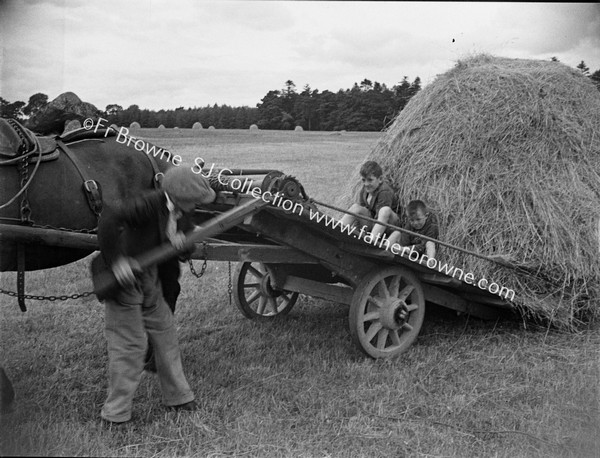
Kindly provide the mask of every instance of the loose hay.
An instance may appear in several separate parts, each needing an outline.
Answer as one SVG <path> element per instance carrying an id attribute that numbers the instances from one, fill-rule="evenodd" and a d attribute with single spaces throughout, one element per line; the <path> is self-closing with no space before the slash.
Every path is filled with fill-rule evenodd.
<path id="1" fill-rule="evenodd" d="M 559 327 L 574 327 L 600 315 L 598 229 L 600 210 L 600 93 L 589 79 L 577 71 L 557 62 L 511 59 L 480 55 L 461 61 L 413 97 L 366 159 L 379 161 L 403 205 L 416 198 L 424 200 L 437 212 L 440 220 L 441 240 L 489 256 L 500 256 L 530 273 L 521 273 L 478 258 L 442 248 L 438 257 L 457 267 L 515 291 L 515 304 L 528 317 L 544 319 Z M 344 205 L 360 184 L 356 182 L 346 192 Z"/>

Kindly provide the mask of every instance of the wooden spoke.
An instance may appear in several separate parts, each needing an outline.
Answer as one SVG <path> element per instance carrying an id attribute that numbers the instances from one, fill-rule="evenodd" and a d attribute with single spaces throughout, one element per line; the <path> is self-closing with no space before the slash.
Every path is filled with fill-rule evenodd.
<path id="1" fill-rule="evenodd" d="M 378 296 L 386 300 L 388 300 L 390 296 L 387 285 L 386 284 L 384 279 L 382 279 L 377 285 Z"/>
<path id="2" fill-rule="evenodd" d="M 391 282 L 390 281 L 389 292 L 391 297 L 398 297 L 401 278 L 400 276 L 393 276 Z"/>
<path id="3" fill-rule="evenodd" d="M 372 323 L 368 330 L 366 334 L 366 340 L 369 342 L 373 339 L 376 334 L 381 330 L 383 326 L 380 322 L 375 322 L 373 323 Z"/>
<path id="4" fill-rule="evenodd" d="M 383 307 L 383 303 L 379 298 L 370 296 L 370 297 L 367 298 L 367 303 L 371 304 L 379 308 Z"/>
<path id="5" fill-rule="evenodd" d="M 403 288 L 401 292 L 397 296 L 400 300 L 405 301 L 413 291 L 414 291 L 415 287 L 411 285 L 407 285 L 407 286 Z"/>
<path id="6" fill-rule="evenodd" d="M 390 335 L 392 342 L 394 346 L 398 346 L 401 344 L 398 332 L 397 330 L 390 330 Z"/>
<path id="7" fill-rule="evenodd" d="M 418 306 L 415 304 L 407 304 L 407 310 L 409 313 L 414 311 L 418 309 Z"/>
<path id="8" fill-rule="evenodd" d="M 379 332 L 377 336 L 377 348 L 380 350 L 384 350 L 386 346 L 387 338 L 388 338 L 389 330 L 385 328 L 384 328 L 379 331 Z"/>
<path id="9" fill-rule="evenodd" d="M 246 300 L 247 303 L 250 304 L 260 297 L 260 291 L 256 290 L 250 297 L 249 296 Z"/>
<path id="10" fill-rule="evenodd" d="M 243 285 L 245 289 L 248 288 L 256 288 L 260 286 L 260 284 L 258 283 L 247 283 Z"/>
<path id="11" fill-rule="evenodd" d="M 263 313 L 264 315 L 264 311 L 266 304 L 266 297 L 261 295 L 260 297 L 258 306 L 256 310 L 257 313 L 262 315 Z"/>
<path id="12" fill-rule="evenodd" d="M 252 266 L 251 265 L 248 269 L 248 271 L 252 273 L 256 278 L 261 279 L 262 279 L 264 275 L 265 274 L 261 272 L 256 268 Z"/>
<path id="13" fill-rule="evenodd" d="M 278 310 L 278 308 L 276 300 L 272 297 L 268 297 L 267 300 L 271 307 L 274 314 L 277 314 Z"/>
<path id="14" fill-rule="evenodd" d="M 409 323 L 405 323 L 402 327 L 402 329 L 408 331 L 412 331 L 413 329 L 413 325 L 412 327 Z"/>
<path id="15" fill-rule="evenodd" d="M 375 320 L 379 319 L 380 315 L 381 314 L 377 311 L 373 312 L 370 312 L 365 314 L 363 318 L 363 321 L 366 322 Z"/>

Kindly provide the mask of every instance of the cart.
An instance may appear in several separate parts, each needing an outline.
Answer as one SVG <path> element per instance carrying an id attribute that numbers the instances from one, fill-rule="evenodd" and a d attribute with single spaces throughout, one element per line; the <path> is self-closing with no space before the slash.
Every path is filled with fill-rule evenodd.
<path id="1" fill-rule="evenodd" d="M 195 219 L 200 228 L 189 234 L 184 249 L 193 248 L 193 259 L 239 262 L 233 281 L 233 293 L 236 306 L 246 318 L 267 320 L 289 313 L 301 294 L 349 305 L 349 328 L 353 341 L 364 353 L 374 358 L 393 357 L 407 350 L 419 334 L 425 314 L 426 302 L 489 320 L 514 307 L 510 302 L 459 279 L 436 271 L 407 257 L 371 245 L 354 234 L 350 235 L 314 216 L 324 214 L 313 199 L 308 198 L 301 184 L 294 178 L 279 171 L 265 170 L 237 170 L 223 169 L 208 178 L 219 192 L 215 203 L 196 211 Z M 0 224 L 0 241 L 4 240 L 88 249 L 97 248 L 96 235 Z M 178 253 L 168 243 L 135 259 L 138 268 L 157 263 Z M 109 268 L 94 281 L 97 297 L 117 284 Z"/>
<path id="2" fill-rule="evenodd" d="M 240 186 L 247 192 L 239 193 L 240 183 L 249 183 L 246 177 L 254 172 L 236 171 L 220 193 L 215 204 L 197 213 L 198 224 L 208 221 L 216 215 L 256 199 L 259 192 L 250 193 L 250 189 L 277 190 L 281 198 L 273 204 L 249 215 L 240 224 L 196 245 L 193 259 L 239 262 L 233 281 L 234 302 L 243 315 L 251 319 L 270 319 L 288 314 L 301 294 L 349 305 L 349 329 L 354 343 L 365 353 L 373 358 L 392 357 L 404 352 L 415 340 L 422 326 L 427 302 L 485 319 L 495 318 L 503 310 L 513 309 L 512 304 L 498 296 L 448 275 L 442 274 L 408 258 L 371 245 L 354 235 L 349 235 L 314 217 L 319 208 L 306 195 L 300 183 L 279 171 L 271 171 L 253 181 L 256 185 Z"/>

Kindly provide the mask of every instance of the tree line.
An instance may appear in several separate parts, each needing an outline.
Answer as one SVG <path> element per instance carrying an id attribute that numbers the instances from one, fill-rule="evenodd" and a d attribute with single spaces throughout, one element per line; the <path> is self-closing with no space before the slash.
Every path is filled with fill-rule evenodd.
<path id="1" fill-rule="evenodd" d="M 341 89 L 336 92 L 313 90 L 307 83 L 299 93 L 293 80 L 286 81 L 282 89 L 269 91 L 255 107 L 242 106 L 236 107 L 215 104 L 211 106 L 189 108 L 179 107 L 173 110 L 157 110 L 142 109 L 137 105 L 132 105 L 125 109 L 117 104 L 110 104 L 98 114 L 107 119 L 109 123 L 127 127 L 133 122 L 137 122 L 143 127 L 190 128 L 198 121 L 205 127 L 213 126 L 218 129 L 246 129 L 255 124 L 261 129 L 290 130 L 301 126 L 304 130 L 327 131 L 380 131 L 390 123 L 421 88 L 421 79 L 417 76 L 411 83 L 405 75 L 401 82 L 389 88 L 384 84 L 366 79 L 348 89 Z M 0 116 L 26 120 L 48 106 L 48 96 L 38 92 L 30 97 L 28 103 L 20 101 L 10 102 L 0 97 Z M 590 70 L 583 61 L 576 67 L 592 80 L 600 91 L 600 69 L 590 74 Z M 558 61 L 557 57 L 552 57 L 551 61 Z"/>

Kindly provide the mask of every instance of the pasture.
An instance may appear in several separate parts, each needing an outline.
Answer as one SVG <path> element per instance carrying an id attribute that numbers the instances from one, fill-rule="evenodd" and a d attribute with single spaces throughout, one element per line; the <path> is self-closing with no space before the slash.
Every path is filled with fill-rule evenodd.
<path id="1" fill-rule="evenodd" d="M 106 353 L 103 332 L 103 306 L 93 297 L 68 302 L 28 302 L 28 313 L 21 313 L 14 298 L 0 295 L 0 359 L 19 392 L 15 413 L 0 417 L 0 455 L 107 456 L 373 457 L 595 457 L 600 449 L 599 402 L 599 365 L 600 331 L 596 323 L 574 335 L 519 321 L 483 321 L 430 307 L 420 336 L 408 352 L 393 360 L 370 360 L 352 345 L 348 329 L 348 307 L 303 296 L 289 315 L 266 323 L 246 320 L 229 300 L 229 263 L 209 262 L 205 276 L 196 280 L 185 266 L 176 317 L 184 367 L 201 408 L 200 412 L 168 412 L 160 403 L 160 390 L 154 376 L 145 374 L 134 402 L 133 421 L 118 427 L 102 425 L 98 415 L 106 394 Z M 196 157 L 226 167 L 275 168 L 297 177 L 311 197 L 332 203 L 381 134 L 350 133 L 139 129 L 130 133 L 181 155 L 190 167 Z M 88 270 L 89 258 L 70 265 L 25 275 L 28 294 L 58 295 L 92 290 Z M 15 290 L 16 274 L 1 273 L 0 287 Z"/>

